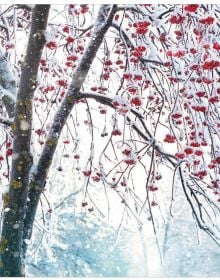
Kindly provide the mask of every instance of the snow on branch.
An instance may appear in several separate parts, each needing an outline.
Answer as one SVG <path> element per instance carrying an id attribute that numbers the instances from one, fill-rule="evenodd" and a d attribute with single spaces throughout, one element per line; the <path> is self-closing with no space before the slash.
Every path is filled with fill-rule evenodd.
<path id="1" fill-rule="evenodd" d="M 143 115 L 137 110 L 131 107 L 129 108 L 131 112 L 131 113 L 135 115 L 141 122 L 142 126 L 141 130 L 136 123 L 134 121 L 133 122 L 129 116 L 126 117 L 129 123 L 131 123 L 132 128 L 146 141 L 148 142 L 152 142 L 152 140 L 155 144 L 155 149 L 163 156 L 175 167 L 176 165 L 176 157 L 166 152 L 160 145 L 156 143 L 156 139 L 154 137 L 150 132 L 146 126 L 143 120 Z M 79 98 L 89 98 L 94 99 L 98 102 L 108 106 L 115 109 L 114 102 L 114 98 L 113 98 L 99 94 L 81 92 L 79 96 L 81 97 Z M 146 133 L 147 134 L 143 133 L 143 128 Z"/>
<path id="2" fill-rule="evenodd" d="M 0 95 L 3 101 L 7 111 L 9 117 L 13 117 L 14 115 L 14 106 L 16 98 L 16 85 L 15 78 L 10 68 L 9 62 L 8 62 L 2 49 L 0 47 Z"/>
<path id="3" fill-rule="evenodd" d="M 143 115 L 139 111 L 129 108 L 131 113 L 135 115 L 138 118 L 142 125 L 142 127 L 135 122 L 130 119 L 132 118 L 128 115 L 126 115 L 127 122 L 132 124 L 131 126 L 141 138 L 147 142 L 147 143 L 152 142 L 155 150 L 161 154 L 174 168 L 178 170 L 181 180 L 181 182 L 185 196 L 191 208 L 194 217 L 200 229 L 204 231 L 220 246 L 220 239 L 219 235 L 220 233 L 218 227 L 211 217 L 208 211 L 213 211 L 217 210 L 216 214 L 218 216 L 219 208 L 208 195 L 207 193 L 203 191 L 199 184 L 195 184 L 195 180 L 191 177 L 185 179 L 186 175 L 183 175 L 181 164 L 175 156 L 167 153 L 161 145 L 157 143 L 156 139 L 151 134 L 147 128 L 143 119 Z M 82 92 L 80 98 L 93 99 L 100 103 L 108 106 L 115 109 L 114 102 L 114 98 L 100 94 L 88 93 Z M 195 189 L 189 184 L 193 179 L 196 189 Z M 202 199 L 200 198 L 202 193 Z"/>
<path id="4" fill-rule="evenodd" d="M 23 228 L 18 225 L 23 224 L 25 216 L 25 210 L 24 206 L 26 202 L 27 198 L 29 178 L 29 174 L 32 164 L 31 142 L 32 124 L 32 113 L 33 115 L 32 105 L 33 95 L 36 88 L 36 84 L 38 69 L 45 41 L 44 36 L 34 36 L 42 30 L 46 29 L 50 6 L 51 5 L 36 5 L 33 10 L 31 28 L 28 40 L 28 43 L 21 72 L 15 108 L 15 115 L 13 125 L 13 133 L 16 140 L 13 143 L 13 149 L 11 165 L 11 171 L 9 185 L 10 187 L 8 195 L 7 207 L 12 210 L 8 213 L 4 213 L 3 220 L 3 226 L 1 234 L 4 238 L 8 238 L 9 232 L 11 240 L 14 240 L 8 246 L 8 251 L 5 251 L 1 256 L 2 265 L 0 269 L 0 275 L 5 275 L 4 271 L 10 269 L 7 267 L 8 263 L 13 263 L 14 260 L 12 252 L 14 251 L 19 252 L 17 267 L 15 267 L 15 275 L 21 275 L 20 269 L 21 269 L 20 263 L 23 256 L 23 252 L 21 252 L 23 241 L 22 237 L 23 233 Z M 4 78 L 3 84 L 8 91 L 11 88 Z M 2 76 L 11 82 L 11 80 L 7 72 Z M 7 70 L 7 66 L 2 58 L 2 68 Z M 13 225 L 18 224 L 17 231 L 13 231 Z M 18 167 L 21 162 L 23 167 L 18 169 Z"/>
<path id="5" fill-rule="evenodd" d="M 0 123 L 6 125 L 10 126 L 11 125 L 13 124 L 14 118 L 12 118 L 0 117 Z"/>
<path id="6" fill-rule="evenodd" d="M 1 98 L 6 97 L 8 97 L 11 101 L 15 103 L 16 99 L 16 95 L 14 94 L 10 91 L 6 89 L 1 86 L 0 87 L 0 96 Z"/>
<path id="7" fill-rule="evenodd" d="M 47 137 L 43 150 L 39 159 L 37 167 L 34 174 L 31 175 L 30 187 L 28 196 L 29 200 L 27 207 L 28 210 L 26 214 L 25 225 L 25 232 L 24 235 L 26 240 L 31 238 L 33 223 L 39 199 L 44 186 L 49 169 L 51 165 L 52 161 L 63 127 L 75 104 L 79 96 L 79 91 L 83 84 L 90 69 L 91 65 L 102 42 L 104 37 L 110 26 L 115 13 L 116 5 L 102 5 L 99 10 L 97 18 L 91 38 L 78 65 L 73 74 L 71 83 L 67 92 L 54 118 Z"/>
<path id="8" fill-rule="evenodd" d="M 143 63 L 150 63 L 160 65 L 164 65 L 164 64 L 160 59 L 159 61 L 157 56 L 156 58 L 156 51 L 154 52 L 152 51 L 156 48 L 152 45 L 154 44 L 151 44 L 151 50 L 150 55 L 149 55 L 146 57 L 139 57 L 138 59 Z M 132 42 L 132 39 L 128 37 L 126 33 L 118 24 L 114 23 L 112 23 L 112 27 L 119 31 L 119 32 L 123 38 L 127 46 L 131 48 L 131 50 L 134 50 L 135 48 L 135 44 L 136 43 Z"/>

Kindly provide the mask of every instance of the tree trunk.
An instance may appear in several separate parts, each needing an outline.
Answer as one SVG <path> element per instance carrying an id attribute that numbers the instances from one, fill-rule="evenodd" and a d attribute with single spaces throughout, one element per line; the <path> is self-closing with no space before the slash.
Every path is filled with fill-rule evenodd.
<path id="1" fill-rule="evenodd" d="M 21 74 L 15 109 L 15 119 L 12 126 L 14 135 L 12 160 L 10 177 L 9 192 L 4 194 L 4 209 L 0 249 L 1 262 L 0 263 L 0 275 L 9 277 L 14 276 L 19 277 L 24 276 L 24 260 L 22 252 L 23 234 L 23 229 L 28 190 L 30 169 L 32 165 L 32 156 L 30 150 L 30 145 L 32 126 L 32 100 L 34 91 L 36 87 L 37 75 L 39 63 L 45 41 L 44 34 L 43 32 L 46 28 L 49 11 L 49 5 L 36 5 L 33 11 L 32 22 L 26 54 L 23 64 Z"/>
<path id="2" fill-rule="evenodd" d="M 24 239 L 30 239 L 32 234 L 33 225 L 41 193 L 45 185 L 48 172 L 52 162 L 62 129 L 65 124 L 67 119 L 70 114 L 75 103 L 80 98 L 80 89 L 84 82 L 91 65 L 102 42 L 105 34 L 110 26 L 111 26 L 112 20 L 116 10 L 116 5 L 111 6 L 109 5 L 102 5 L 99 11 L 92 36 L 83 56 L 73 75 L 73 79 L 65 97 L 58 111 L 55 116 L 49 132 L 35 172 L 30 177 L 30 185 L 28 197 L 27 210 L 25 219 L 24 234 Z M 23 243 L 25 253 L 27 249 L 27 245 Z"/>

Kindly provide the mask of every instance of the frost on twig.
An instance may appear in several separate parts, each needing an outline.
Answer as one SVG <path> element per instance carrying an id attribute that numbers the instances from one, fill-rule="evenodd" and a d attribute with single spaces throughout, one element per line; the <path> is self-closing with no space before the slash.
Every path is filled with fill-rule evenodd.
<path id="1" fill-rule="evenodd" d="M 8 63 L 7 59 L 4 54 L 2 49 L 0 47 L 0 95 L 6 108 L 9 117 L 13 117 L 14 115 L 14 106 L 16 98 L 16 85 L 15 78 L 10 68 L 9 61 Z"/>
<path id="2" fill-rule="evenodd" d="M 0 117 L 0 124 L 8 125 L 9 126 L 13 124 L 14 118 L 12 118 Z"/>

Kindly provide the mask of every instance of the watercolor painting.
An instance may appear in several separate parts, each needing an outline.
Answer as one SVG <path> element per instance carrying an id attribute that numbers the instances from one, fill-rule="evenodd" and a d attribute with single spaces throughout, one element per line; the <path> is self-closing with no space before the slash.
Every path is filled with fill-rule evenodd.
<path id="1" fill-rule="evenodd" d="M 108 4 L 74 4 L 0 4 L 0 209 L 1 213 L 0 240 L 0 276 L 6 277 L 220 277 L 220 74 L 220 4 Z"/>

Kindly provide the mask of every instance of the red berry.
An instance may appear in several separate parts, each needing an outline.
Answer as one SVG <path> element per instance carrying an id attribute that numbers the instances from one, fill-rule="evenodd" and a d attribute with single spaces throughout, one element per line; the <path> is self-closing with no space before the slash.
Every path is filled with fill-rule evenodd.
<path id="1" fill-rule="evenodd" d="M 197 142 L 192 142 L 191 141 L 190 146 L 195 147 L 200 147 L 200 144 Z M 196 133 L 191 134 L 194 135 Z"/>
<path id="2" fill-rule="evenodd" d="M 158 190 L 158 188 L 154 186 L 150 186 L 149 189 L 149 190 L 153 192 Z"/>
<path id="3" fill-rule="evenodd" d="M 213 49 L 218 50 L 216 51 L 220 51 L 220 44 L 216 42 L 213 44 Z"/>
<path id="4" fill-rule="evenodd" d="M 6 155 L 9 156 L 13 155 L 12 154 L 12 149 L 7 149 L 6 151 Z"/>
<path id="5" fill-rule="evenodd" d="M 57 84 L 61 87 L 66 87 L 67 85 L 67 80 L 61 80 L 63 79 L 59 80 L 58 79 Z"/>
<path id="6" fill-rule="evenodd" d="M 169 20 L 171 24 L 182 24 L 184 22 L 185 18 L 185 16 L 181 16 L 180 14 L 172 16 L 171 16 Z"/>
<path id="7" fill-rule="evenodd" d="M 204 153 L 200 150 L 197 150 L 193 153 L 198 156 L 202 156 L 203 154 Z"/>
<path id="8" fill-rule="evenodd" d="M 71 55 L 67 57 L 67 60 L 70 61 L 74 62 L 78 60 L 78 56 L 74 55 Z"/>
<path id="9" fill-rule="evenodd" d="M 84 170 L 83 172 L 84 176 L 89 177 L 91 175 L 92 171 L 90 170 Z"/>
<path id="10" fill-rule="evenodd" d="M 164 140 L 162 141 L 169 143 L 175 143 L 176 140 L 175 136 L 168 134 L 166 134 Z"/>
<path id="11" fill-rule="evenodd" d="M 124 162 L 128 165 L 132 165 L 136 164 L 136 161 L 133 159 L 125 159 Z"/>
<path id="12" fill-rule="evenodd" d="M 209 16 L 206 18 L 200 19 L 199 21 L 200 23 L 210 25 L 214 23 L 214 18 L 210 16 Z"/>
<path id="13" fill-rule="evenodd" d="M 123 153 L 124 155 L 129 156 L 131 154 L 131 150 L 126 148 L 122 151 L 122 155 Z"/>
<path id="14" fill-rule="evenodd" d="M 69 27 L 68 26 L 64 26 L 62 30 L 63 32 L 68 33 L 69 33 Z"/>
<path id="15" fill-rule="evenodd" d="M 180 159 L 184 159 L 185 158 L 185 154 L 183 153 L 182 153 L 179 152 L 175 154 L 176 157 Z"/>
<path id="16" fill-rule="evenodd" d="M 162 178 L 163 177 L 159 174 L 155 176 L 155 180 L 161 180 Z"/>
<path id="17" fill-rule="evenodd" d="M 218 96 L 213 96 L 209 98 L 208 101 L 213 104 L 213 103 L 217 103 L 219 100 Z"/>
<path id="18" fill-rule="evenodd" d="M 51 41 L 47 43 L 46 42 L 46 47 L 50 49 L 51 50 L 53 50 L 57 48 L 57 44 L 55 42 Z"/>
<path id="19" fill-rule="evenodd" d="M 136 96 L 137 97 L 133 97 L 130 102 L 132 106 L 133 105 L 138 107 L 142 105 L 142 101 L 141 101 L 140 97 Z"/>
<path id="20" fill-rule="evenodd" d="M 122 134 L 121 130 L 117 129 L 114 129 L 112 132 L 113 137 L 114 136 L 118 136 L 122 135 Z"/>
<path id="21" fill-rule="evenodd" d="M 196 12 L 199 6 L 198 4 L 188 4 L 190 5 L 185 5 L 184 10 L 188 12 Z"/>
<path id="22" fill-rule="evenodd" d="M 182 114 L 178 113 L 173 113 L 171 116 L 172 118 L 177 119 L 181 118 L 182 116 Z"/>
<path id="23" fill-rule="evenodd" d="M 124 79 L 126 79 L 127 80 L 132 78 L 132 74 L 130 73 L 124 73 L 123 75 Z"/>
<path id="24" fill-rule="evenodd" d="M 185 154 L 189 155 L 193 153 L 193 149 L 190 147 L 188 147 L 184 149 Z"/>
<path id="25" fill-rule="evenodd" d="M 196 95 L 201 98 L 202 97 L 204 97 L 206 93 L 207 92 L 201 91 L 197 92 L 196 91 Z"/>
<path id="26" fill-rule="evenodd" d="M 71 36 L 69 36 L 64 39 L 68 42 L 66 43 L 70 43 L 74 42 L 74 38 Z"/>

